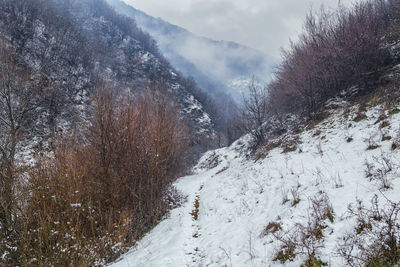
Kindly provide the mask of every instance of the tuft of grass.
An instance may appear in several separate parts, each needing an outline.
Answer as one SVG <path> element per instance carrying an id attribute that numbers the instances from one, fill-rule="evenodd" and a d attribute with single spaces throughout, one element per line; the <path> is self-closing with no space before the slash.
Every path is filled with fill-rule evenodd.
<path id="1" fill-rule="evenodd" d="M 372 144 L 368 146 L 367 149 L 368 150 L 374 150 L 381 147 L 380 145 L 379 145 Z"/>
<path id="2" fill-rule="evenodd" d="M 282 153 L 287 154 L 285 153 L 293 152 L 297 150 L 297 144 L 291 144 L 293 145 L 288 145 L 284 147 Z"/>
<path id="3" fill-rule="evenodd" d="M 270 151 L 280 146 L 281 142 L 281 140 L 277 139 L 279 140 L 274 139 L 276 140 L 270 140 L 265 146 L 260 149 L 261 150 L 256 152 L 258 153 L 255 155 L 255 162 L 256 162 L 261 159 L 265 159 L 268 155 Z"/>
<path id="4" fill-rule="evenodd" d="M 194 204 L 194 208 L 191 213 L 191 214 L 193 218 L 193 220 L 197 221 L 198 220 L 199 212 L 200 203 L 199 201 L 199 197 L 197 196 Z"/>
<path id="5" fill-rule="evenodd" d="M 297 150 L 299 144 L 301 144 L 301 142 L 298 135 L 290 135 L 292 136 L 287 136 L 282 142 L 280 146 L 281 146 L 283 150 L 282 153 L 286 153 L 293 152 Z"/>
<path id="6" fill-rule="evenodd" d="M 352 120 L 357 123 L 363 120 L 366 120 L 368 118 L 366 114 L 361 112 L 357 113 L 355 118 Z"/>
<path id="7" fill-rule="evenodd" d="M 318 258 L 314 255 L 310 255 L 308 259 L 306 260 L 304 264 L 301 265 L 301 267 L 317 267 L 328 266 L 328 264 L 324 262 L 320 259 Z"/>
<path id="8" fill-rule="evenodd" d="M 391 125 L 390 124 L 389 122 L 385 120 L 386 121 L 384 121 L 380 124 L 379 128 L 382 129 Z"/>
<path id="9" fill-rule="evenodd" d="M 378 123 L 387 119 L 387 116 L 383 113 L 381 114 L 380 115 L 375 123 L 375 124 L 379 124 Z"/>
<path id="10" fill-rule="evenodd" d="M 391 110 L 389 113 L 390 115 L 394 115 L 400 113 L 400 109 L 394 108 L 396 109 Z"/>
<path id="11" fill-rule="evenodd" d="M 366 230 L 372 230 L 372 224 L 369 222 L 364 221 L 366 220 L 359 220 L 359 222 L 355 230 L 356 230 L 356 234 L 359 235 L 365 231 Z"/>
<path id="12" fill-rule="evenodd" d="M 301 199 L 299 198 L 297 198 L 293 200 L 292 203 L 292 207 L 294 207 L 300 203 Z"/>
<path id="13" fill-rule="evenodd" d="M 296 256 L 295 251 L 295 247 L 293 246 L 289 246 L 283 245 L 279 251 L 277 253 L 273 259 L 273 261 L 281 261 L 279 262 L 283 264 L 286 263 L 288 261 L 292 261 L 294 260 Z"/>
<path id="14" fill-rule="evenodd" d="M 329 209 L 327 215 L 328 220 L 332 223 L 334 222 L 334 213 L 332 209 Z"/>
<path id="15" fill-rule="evenodd" d="M 265 228 L 263 232 L 264 237 L 265 236 L 269 234 L 273 234 L 283 229 L 282 228 L 282 227 L 280 223 L 276 222 L 270 222 Z"/>
<path id="16" fill-rule="evenodd" d="M 318 129 L 314 132 L 313 137 L 314 137 L 318 136 L 323 132 L 319 129 Z"/>
<path id="17" fill-rule="evenodd" d="M 322 224 L 317 223 L 314 227 L 310 228 L 309 231 L 308 235 L 313 236 L 318 240 L 322 240 L 324 237 L 323 230 L 327 227 L 320 225 Z"/>

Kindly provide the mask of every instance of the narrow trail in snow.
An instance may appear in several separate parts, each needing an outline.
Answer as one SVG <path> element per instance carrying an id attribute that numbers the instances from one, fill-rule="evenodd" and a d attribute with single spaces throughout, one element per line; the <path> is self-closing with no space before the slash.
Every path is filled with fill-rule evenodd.
<path id="1" fill-rule="evenodd" d="M 324 238 L 318 252 L 319 257 L 330 266 L 345 266 L 343 259 L 337 256 L 337 246 L 346 234 L 354 231 L 356 221 L 348 218 L 348 207 L 361 200 L 368 205 L 374 195 L 379 195 L 382 187 L 378 180 L 366 179 L 366 162 L 374 163 L 374 171 L 379 171 L 385 161 L 389 161 L 395 167 L 386 175 L 391 187 L 384 192 L 385 196 L 393 201 L 400 201 L 398 191 L 400 187 L 400 150 L 391 150 L 392 143 L 382 136 L 400 137 L 400 113 L 391 115 L 388 119 L 391 125 L 382 129 L 376 122 L 381 111 L 379 106 L 370 109 L 365 115 L 369 118 L 355 124 L 350 118 L 358 112 L 355 106 L 346 117 L 339 113 L 330 117 L 314 128 L 300 133 L 297 151 L 286 153 L 279 147 L 270 151 L 265 158 L 254 162 L 244 153 L 248 140 L 244 137 L 229 148 L 224 148 L 206 153 L 194 169 L 194 174 L 178 179 L 173 185 L 188 199 L 180 207 L 176 208 L 119 261 L 114 263 L 113 267 L 160 267 L 209 267 L 232 266 L 238 267 L 263 266 L 282 266 L 282 262 L 274 261 L 277 251 L 282 244 L 264 231 L 270 223 L 277 223 L 284 232 L 309 224 L 311 201 L 322 194 L 327 196 L 334 214 L 334 220 L 325 222 L 327 227 L 323 231 Z M 305 262 L 305 257 L 299 254 L 292 262 L 288 262 L 285 266 L 299 266 Z M 367 148 L 370 142 L 375 142 L 378 148 L 373 150 Z"/>
<path id="2" fill-rule="evenodd" d="M 202 261 L 204 257 L 204 252 L 199 241 L 201 237 L 201 229 L 199 224 L 200 208 L 201 203 L 200 196 L 201 191 L 205 185 L 202 184 L 197 192 L 194 194 L 195 198 L 192 204 L 193 208 L 190 214 L 187 214 L 187 216 L 191 216 L 192 221 L 190 235 L 185 245 L 187 249 L 186 255 L 188 256 L 186 262 L 187 260 L 186 266 L 202 266 Z"/>

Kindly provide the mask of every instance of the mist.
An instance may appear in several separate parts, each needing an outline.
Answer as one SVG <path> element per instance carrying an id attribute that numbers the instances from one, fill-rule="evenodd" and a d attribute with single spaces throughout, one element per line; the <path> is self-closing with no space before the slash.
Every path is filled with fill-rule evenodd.
<path id="1" fill-rule="evenodd" d="M 134 18 L 138 25 L 150 34 L 157 42 L 162 53 L 175 68 L 187 76 L 192 76 L 200 87 L 207 92 L 215 96 L 223 94 L 229 95 L 239 103 L 242 99 L 242 94 L 246 92 L 250 80 L 253 76 L 262 83 L 268 82 L 271 77 L 278 60 L 277 58 L 266 54 L 260 51 L 237 43 L 226 41 L 218 41 L 196 35 L 178 26 L 169 23 L 159 18 L 154 18 L 134 8 L 124 4 L 118 0 L 109 0 L 109 2 L 117 8 L 119 12 Z"/>
<path id="2" fill-rule="evenodd" d="M 241 0 L 168 0 L 161 1 L 155 0 L 123 0 L 127 3 L 155 17 L 159 17 L 167 21 L 185 28 L 198 35 L 217 40 L 225 40 L 234 41 L 259 50 L 274 57 L 279 58 L 282 46 L 287 48 L 289 43 L 289 39 L 295 39 L 302 30 L 303 21 L 306 14 L 310 8 L 317 10 L 323 5 L 328 9 L 332 9 L 336 8 L 339 2 L 338 0 L 305 0 L 301 1 L 283 0 L 249 0 L 245 1 Z M 352 4 L 356 0 L 340 0 L 341 4 L 348 6 Z"/>

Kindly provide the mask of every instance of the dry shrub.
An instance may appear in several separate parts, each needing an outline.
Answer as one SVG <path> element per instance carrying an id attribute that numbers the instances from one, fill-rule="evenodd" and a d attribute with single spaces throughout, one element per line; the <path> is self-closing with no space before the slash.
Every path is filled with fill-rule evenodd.
<path id="1" fill-rule="evenodd" d="M 268 87 L 270 94 L 269 104 L 277 110 L 291 113 L 302 114 L 313 119 L 318 118 L 324 103 L 331 98 L 340 95 L 342 89 L 357 87 L 357 93 L 369 92 L 376 89 L 378 84 L 383 84 L 382 77 L 387 69 L 395 65 L 398 57 L 393 54 L 392 49 L 398 41 L 398 22 L 400 15 L 399 11 L 400 7 L 396 1 L 369 0 L 357 3 L 348 9 L 340 5 L 336 11 L 330 11 L 322 10 L 318 13 L 310 12 L 305 22 L 304 32 L 300 35 L 299 40 L 291 45 L 290 49 L 284 52 L 283 60 L 276 73 L 274 81 L 270 83 Z M 364 118 L 360 116 L 357 120 Z M 393 30 L 394 26 L 397 34 Z"/>
<path id="2" fill-rule="evenodd" d="M 280 231 L 279 231 L 275 233 L 274 234 L 273 232 L 274 236 L 281 244 L 275 255 L 275 256 L 272 261 L 278 261 L 282 263 L 283 264 L 287 262 L 288 261 L 293 261 L 296 257 L 297 256 L 296 251 L 298 246 L 297 239 L 297 233 L 293 233 L 287 232 L 284 233 Z"/>
<path id="3" fill-rule="evenodd" d="M 79 137 L 59 137 L 59 141 L 55 142 L 52 149 L 35 158 L 35 164 L 20 175 L 19 180 L 26 182 L 16 191 L 21 192 L 18 208 L 19 212 L 14 222 L 13 232 L 6 235 L 10 240 L 3 261 L 6 265 L 39 266 L 98 266 L 114 260 L 131 246 L 158 222 L 167 211 L 176 197 L 171 197 L 169 188 L 172 181 L 181 170 L 186 141 L 184 124 L 179 117 L 179 112 L 167 94 L 156 90 L 133 98 L 129 96 L 118 96 L 112 91 L 101 89 L 93 99 L 92 117 L 90 126 L 82 128 Z"/>
<path id="4" fill-rule="evenodd" d="M 400 148 L 400 130 L 398 130 L 398 132 L 394 139 L 393 138 L 392 147 L 391 145 L 392 150 L 396 150 L 396 149 Z"/>
<path id="5" fill-rule="evenodd" d="M 352 120 L 355 122 L 359 122 L 363 120 L 366 120 L 368 118 L 366 114 L 363 112 L 357 112 L 355 118 Z"/>
<path id="6" fill-rule="evenodd" d="M 283 263 L 294 260 L 297 255 L 303 255 L 308 257 L 303 266 L 322 266 L 326 264 L 318 258 L 319 251 L 323 246 L 323 240 L 324 236 L 323 231 L 327 227 L 326 220 L 333 222 L 334 218 L 334 213 L 328 197 L 325 193 L 321 192 L 310 200 L 311 204 L 310 208 L 310 212 L 308 220 L 305 224 L 297 223 L 293 228 L 288 231 L 284 231 L 281 227 L 276 230 L 278 231 L 271 232 L 275 239 L 281 244 L 275 255 L 274 261 L 279 261 Z"/>
<path id="7" fill-rule="evenodd" d="M 283 139 L 281 146 L 283 150 L 282 149 L 282 153 L 287 153 L 296 151 L 298 147 L 299 141 L 300 143 L 299 136 L 297 135 L 287 135 L 286 138 Z"/>
<path id="8" fill-rule="evenodd" d="M 329 198 L 326 193 L 321 192 L 321 193 L 310 199 L 312 206 L 312 215 L 316 222 L 324 222 L 328 219 L 332 224 L 334 221 L 334 211 L 329 199 Z M 325 223 L 322 228 L 326 227 Z"/>
<path id="9" fill-rule="evenodd" d="M 357 207 L 349 207 L 350 217 L 357 219 L 357 225 L 352 233 L 347 234 L 343 239 L 344 240 L 338 247 L 338 252 L 347 262 L 351 266 L 394 266 L 400 262 L 400 203 L 395 203 L 388 200 L 386 204 L 380 207 L 377 196 L 372 199 L 372 204 L 370 208 L 365 207 L 360 200 Z"/>
<path id="10" fill-rule="evenodd" d="M 267 92 L 266 88 L 260 87 L 257 82 L 253 79 L 249 87 L 248 98 L 244 97 L 243 102 L 243 106 L 241 111 L 242 115 L 243 126 L 246 131 L 250 133 L 252 140 L 251 146 L 253 150 L 254 150 L 265 143 L 267 138 L 267 131 L 264 124 L 268 118 L 271 114 L 267 101 L 268 101 Z"/>
<path id="11" fill-rule="evenodd" d="M 218 166 L 222 161 L 217 153 L 213 152 L 209 157 L 202 161 L 201 162 L 199 168 L 202 169 L 208 169 L 206 170 L 212 169 Z"/>
<path id="12" fill-rule="evenodd" d="M 299 184 L 295 187 L 291 188 L 290 192 L 292 196 L 292 201 L 291 206 L 294 207 L 299 204 L 301 200 L 300 195 L 299 188 L 300 190 L 300 184 Z"/>
<path id="13" fill-rule="evenodd" d="M 275 233 L 280 230 L 282 230 L 282 228 L 281 223 L 277 222 L 270 222 L 265 228 L 261 236 L 266 236 L 270 234 Z"/>
<path id="14" fill-rule="evenodd" d="M 91 175 L 93 165 L 89 162 L 82 159 L 80 150 L 72 149 L 65 145 L 61 145 L 53 150 L 54 156 L 38 158 L 36 164 L 29 172 L 29 179 L 26 189 L 31 195 L 20 218 L 22 230 L 18 240 L 18 262 L 24 266 L 30 265 L 45 266 L 51 265 L 64 266 L 101 265 L 116 258 L 119 254 L 126 251 L 130 244 L 126 238 L 132 225 L 132 212 L 128 210 L 105 208 L 97 191 L 99 186 L 95 185 L 95 179 Z"/>
<path id="15" fill-rule="evenodd" d="M 378 118 L 376 122 L 374 123 L 377 124 L 380 122 L 385 121 L 388 117 L 386 115 L 384 110 L 381 110 Z"/>
<path id="16" fill-rule="evenodd" d="M 377 140 L 377 136 L 378 134 L 376 131 L 375 133 L 371 133 L 369 137 L 365 139 L 364 140 L 364 141 L 367 145 L 367 150 L 374 150 L 379 148 L 382 146 L 375 140 Z"/>
<path id="17" fill-rule="evenodd" d="M 379 156 L 373 156 L 370 163 L 367 159 L 365 164 L 366 168 L 365 172 L 367 177 L 372 181 L 376 181 L 380 186 L 380 190 L 386 190 L 391 188 L 392 182 L 393 177 L 392 176 L 397 174 L 398 165 L 394 163 L 393 157 L 389 154 L 380 153 L 382 154 Z"/>
<path id="18" fill-rule="evenodd" d="M 390 122 L 385 120 L 385 121 L 382 122 L 379 126 L 380 129 L 382 129 L 386 127 L 390 126 Z"/>
<path id="19" fill-rule="evenodd" d="M 138 96 L 134 100 L 127 97 L 118 100 L 107 91 L 101 93 L 95 101 L 96 105 L 93 125 L 88 138 L 91 145 L 86 148 L 89 162 L 93 162 L 102 167 L 94 169 L 93 177 L 101 177 L 103 185 L 99 193 L 104 197 L 103 205 L 120 205 L 135 210 L 135 214 L 140 215 L 144 221 L 153 221 L 162 214 L 163 207 L 158 207 L 164 193 L 175 176 L 181 169 L 181 164 L 184 160 L 186 139 L 184 126 L 179 116 L 179 112 L 167 95 L 154 90 L 150 94 Z"/>

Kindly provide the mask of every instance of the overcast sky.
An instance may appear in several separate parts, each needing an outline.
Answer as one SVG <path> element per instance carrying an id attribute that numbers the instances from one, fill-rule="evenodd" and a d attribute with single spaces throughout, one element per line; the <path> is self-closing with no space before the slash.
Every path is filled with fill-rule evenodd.
<path id="1" fill-rule="evenodd" d="M 326 8 L 335 8 L 338 4 L 338 0 L 123 0 L 127 3 L 155 17 L 160 17 L 169 22 L 183 27 L 196 34 L 218 40 L 225 40 L 234 41 L 260 50 L 273 56 L 279 57 L 280 53 L 280 47 L 288 45 L 290 38 L 295 40 L 296 37 L 301 30 L 304 18 L 310 7 L 318 10 L 323 3 Z M 340 0 L 343 4 L 349 5 L 355 0 Z"/>

